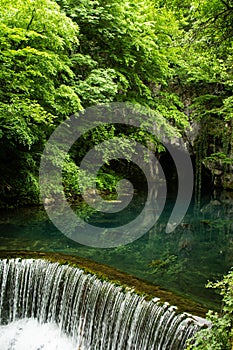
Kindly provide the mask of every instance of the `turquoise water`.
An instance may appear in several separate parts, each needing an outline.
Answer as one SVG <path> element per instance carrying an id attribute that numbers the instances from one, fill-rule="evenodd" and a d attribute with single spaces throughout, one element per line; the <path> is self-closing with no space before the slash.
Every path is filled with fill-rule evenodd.
<path id="1" fill-rule="evenodd" d="M 199 206 L 192 204 L 187 214 L 180 225 L 171 233 L 165 233 L 165 228 L 174 203 L 172 199 L 168 200 L 162 216 L 154 227 L 142 237 L 133 243 L 115 248 L 94 248 L 83 246 L 76 242 L 71 240 L 58 231 L 50 221 L 44 209 L 32 208 L 25 208 L 16 210 L 0 211 L 0 228 L 1 250 L 24 250 L 58 252 L 90 258 L 101 263 L 110 265 L 173 291 L 177 292 L 194 300 L 210 308 L 216 308 L 221 304 L 215 293 L 205 288 L 206 281 L 220 279 L 233 265 L 233 193 L 222 194 L 221 199 L 203 199 Z M 80 204 L 74 209 L 89 217 L 89 221 L 106 227 L 116 225 L 120 222 L 128 222 L 138 214 L 143 206 L 144 196 L 138 194 L 130 207 L 120 215 L 99 216 L 87 210 L 85 205 Z"/>

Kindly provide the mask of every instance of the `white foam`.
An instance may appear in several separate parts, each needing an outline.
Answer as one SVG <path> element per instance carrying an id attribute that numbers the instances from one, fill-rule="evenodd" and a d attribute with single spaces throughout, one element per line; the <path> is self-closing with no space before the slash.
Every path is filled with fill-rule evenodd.
<path id="1" fill-rule="evenodd" d="M 0 346 L 1 350 L 65 350 L 77 350 L 77 346 L 75 346 L 69 337 L 61 333 L 57 325 L 52 323 L 39 324 L 37 320 L 28 318 L 29 319 L 24 319 L 15 321 L 6 325 L 0 325 Z"/>

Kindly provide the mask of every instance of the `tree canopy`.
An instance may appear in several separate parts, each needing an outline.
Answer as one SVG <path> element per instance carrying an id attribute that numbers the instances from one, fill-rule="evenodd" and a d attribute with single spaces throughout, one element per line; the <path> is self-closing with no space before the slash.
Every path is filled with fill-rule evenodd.
<path id="1" fill-rule="evenodd" d="M 233 189 L 232 176 L 232 118 L 233 114 L 232 81 L 232 2 L 227 0 L 183 1 L 178 0 L 154 1 L 100 1 L 48 0 L 14 0 L 10 2 L 0 0 L 1 35 L 0 110 L 0 162 L 2 170 L 0 178 L 1 205 L 21 205 L 39 202 L 38 171 L 41 153 L 48 138 L 59 123 L 74 113 L 90 106 L 102 103 L 128 101 L 135 104 L 140 104 L 152 111 L 157 111 L 149 122 L 154 123 L 159 114 L 168 120 L 174 129 L 182 133 L 197 161 L 197 178 L 200 183 L 203 167 L 209 171 L 213 179 L 213 185 Z M 67 174 L 79 169 L 75 163 L 83 152 L 74 147 L 66 165 L 67 173 L 63 178 L 68 180 L 70 194 L 76 193 L 75 180 L 71 180 Z M 87 148 L 101 140 L 101 137 L 110 138 L 125 131 L 121 129 L 115 130 L 111 128 L 99 133 L 97 131 L 92 138 L 86 139 Z M 130 137 L 148 144 L 147 135 L 133 129 Z M 198 135 L 190 138 L 190 131 L 196 124 L 199 129 Z M 154 150 L 158 153 L 164 150 L 155 146 Z"/>

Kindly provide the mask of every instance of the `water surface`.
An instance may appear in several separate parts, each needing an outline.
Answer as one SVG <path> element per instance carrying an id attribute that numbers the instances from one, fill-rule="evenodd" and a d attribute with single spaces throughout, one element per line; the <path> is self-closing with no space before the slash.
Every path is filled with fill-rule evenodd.
<path id="1" fill-rule="evenodd" d="M 15 210 L 0 211 L 0 226 L 1 250 L 20 250 L 58 252 L 90 258 L 98 262 L 110 265 L 173 291 L 177 292 L 198 302 L 209 308 L 219 308 L 220 302 L 216 293 L 205 288 L 207 281 L 220 279 L 233 265 L 233 193 L 222 194 L 221 199 L 203 199 L 199 206 L 192 204 L 187 214 L 180 225 L 171 233 L 165 233 L 166 225 L 174 203 L 172 199 L 168 201 L 162 216 L 152 229 L 139 239 L 130 244 L 114 248 L 93 248 L 85 246 L 71 240 L 58 231 L 48 218 L 44 208 L 26 208 Z M 75 210 L 88 218 L 91 223 L 106 227 L 129 221 L 140 212 L 145 199 L 143 195 L 138 195 L 129 208 L 119 215 L 100 216 L 88 210 L 84 204 L 77 205 Z"/>

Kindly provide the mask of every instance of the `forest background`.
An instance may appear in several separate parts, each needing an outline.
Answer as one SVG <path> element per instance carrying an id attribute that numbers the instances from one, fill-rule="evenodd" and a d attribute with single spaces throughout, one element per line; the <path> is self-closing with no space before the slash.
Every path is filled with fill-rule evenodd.
<path id="1" fill-rule="evenodd" d="M 74 113 L 93 105 L 111 102 L 129 102 L 142 105 L 154 113 L 154 123 L 160 114 L 167 119 L 172 128 L 182 135 L 194 160 L 196 176 L 196 192 L 201 191 L 201 184 L 208 179 L 208 189 L 233 189 L 232 166 L 232 156 L 233 80 L 232 76 L 233 50 L 232 44 L 233 2 L 225 0 L 182 1 L 178 0 L 156 1 L 113 1 L 35 0 L 16 0 L 10 1 L 0 0 L 1 35 L 0 110 L 0 203 L 0 207 L 10 207 L 40 204 L 38 176 L 40 158 L 46 142 L 53 131 L 60 123 Z M 79 163 L 86 151 L 103 139 L 108 139 L 120 134 L 123 139 L 128 137 L 147 145 L 149 136 L 141 129 L 126 130 L 112 126 L 104 126 L 86 137 L 84 142 L 73 147 L 63 166 L 63 184 L 67 198 L 74 200 L 80 195 L 77 179 Z M 101 171 L 98 183 L 100 190 L 113 192 L 116 181 L 127 171 L 131 172 L 132 165 L 119 161 Z M 167 153 L 160 143 L 155 141 L 153 150 L 157 155 Z"/>
<path id="2" fill-rule="evenodd" d="M 74 113 L 94 105 L 115 102 L 126 102 L 144 106 L 152 118 L 150 122 L 155 123 L 160 116 L 166 119 L 173 131 L 182 136 L 192 157 L 195 170 L 195 194 L 198 199 L 204 190 L 214 194 L 233 190 L 233 41 L 233 0 L 227 0 L 145 0 L 123 1 L 109 0 L 0 0 L 0 169 L 0 208 L 8 208 L 40 204 L 39 175 L 40 159 L 47 140 L 58 125 Z M 123 141 L 119 146 L 128 153 L 127 137 L 148 146 L 153 140 L 153 152 L 159 157 L 166 156 L 166 151 L 159 141 L 151 138 L 143 129 L 130 128 L 126 130 L 120 126 L 104 125 L 85 137 L 72 148 L 63 165 L 63 186 L 68 199 L 74 201 L 80 198 L 80 189 L 78 184 L 79 164 L 86 152 L 101 141 L 121 135 Z M 211 286 L 221 289 L 224 303 L 222 318 L 215 314 L 208 315 L 214 325 L 212 334 L 205 331 L 197 340 L 194 348 L 207 349 L 230 349 L 232 334 L 232 272 L 223 281 Z M 119 160 L 101 167 L 98 180 L 99 190 L 106 192 L 114 192 L 117 181 L 126 174 L 133 175 L 135 182 L 140 181 L 140 175 L 130 162 Z M 50 196 L 55 197 L 57 189 L 50 188 Z M 57 158 L 51 160 L 56 164 Z"/>

